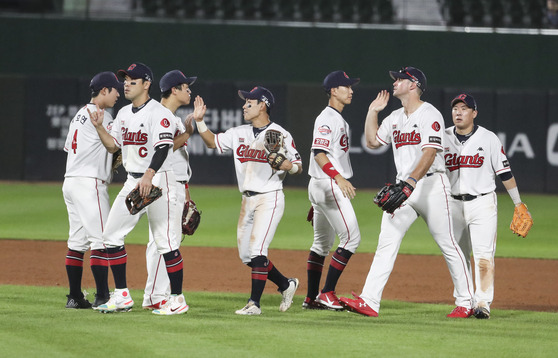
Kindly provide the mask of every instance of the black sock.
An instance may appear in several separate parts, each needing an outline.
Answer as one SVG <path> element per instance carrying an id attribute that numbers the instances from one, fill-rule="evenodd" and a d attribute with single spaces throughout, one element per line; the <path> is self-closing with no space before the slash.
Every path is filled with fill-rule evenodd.
<path id="1" fill-rule="evenodd" d="M 278 286 L 278 290 L 281 292 L 288 288 L 289 287 L 289 283 L 288 278 L 281 274 L 271 261 L 268 261 L 268 279 L 274 283 Z"/>
<path id="2" fill-rule="evenodd" d="M 81 291 L 81 285 L 83 269 L 83 261 L 84 253 L 69 249 L 66 256 L 65 262 L 66 268 L 69 284 L 69 295 L 76 299 L 82 298 L 83 294 Z"/>
<path id="3" fill-rule="evenodd" d="M 315 299 L 319 292 L 319 287 L 324 264 L 325 257 L 321 256 L 314 252 L 310 251 L 307 261 L 307 272 L 308 282 L 307 297 L 313 300 Z"/>
<path id="4" fill-rule="evenodd" d="M 114 279 L 115 283 L 115 288 L 120 289 L 127 288 L 126 276 L 126 272 L 127 254 L 124 246 L 119 246 L 121 247 L 107 248 L 107 253 L 110 267 L 113 274 Z"/>
<path id="5" fill-rule="evenodd" d="M 171 288 L 171 294 L 176 295 L 182 294 L 183 276 L 183 259 L 179 250 L 178 249 L 163 255 L 166 265 L 167 272 L 169 277 Z"/>
<path id="6" fill-rule="evenodd" d="M 259 307 L 261 297 L 263 293 L 268 276 L 268 262 L 267 257 L 263 256 L 257 256 L 251 260 L 251 265 L 250 265 L 252 269 L 251 274 L 252 281 L 251 294 L 250 299 L 256 303 Z"/>
<path id="7" fill-rule="evenodd" d="M 96 283 L 97 291 L 97 296 L 101 298 L 109 298 L 108 277 L 108 258 L 106 248 L 101 250 L 91 250 L 90 262 L 91 268 L 92 273 Z"/>
<path id="8" fill-rule="evenodd" d="M 339 278 L 346 266 L 352 254 L 350 251 L 341 248 L 337 248 L 331 259 L 330 265 L 328 273 L 324 287 L 322 291 L 323 292 L 335 291 L 336 286 Z"/>

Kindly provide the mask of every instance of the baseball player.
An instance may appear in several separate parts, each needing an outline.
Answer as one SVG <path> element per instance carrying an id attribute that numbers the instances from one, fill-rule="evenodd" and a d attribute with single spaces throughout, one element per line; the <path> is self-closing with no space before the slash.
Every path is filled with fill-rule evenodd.
<path id="1" fill-rule="evenodd" d="M 343 309 L 335 293 L 335 287 L 350 258 L 359 245 L 361 238 L 357 219 L 350 200 L 355 196 L 355 188 L 348 180 L 353 174 L 349 156 L 349 126 L 341 114 L 345 106 L 351 103 L 353 91 L 352 86 L 358 84 L 360 79 L 351 79 L 344 71 L 336 71 L 327 75 L 322 84 L 329 98 L 328 105 L 315 120 L 309 171 L 311 177 L 308 188 L 309 198 L 312 204 L 314 238 L 307 262 L 308 289 L 306 297 L 302 305 L 303 309 L 316 309 L 325 308 L 335 310 Z M 336 234 L 339 238 L 339 245 L 332 257 L 324 287 L 319 293 L 319 287 L 325 258 L 333 246 Z"/>
<path id="2" fill-rule="evenodd" d="M 71 121 L 64 148 L 67 153 L 66 171 L 62 190 L 69 217 L 69 227 L 68 250 L 65 261 L 70 290 L 67 300 L 66 308 L 91 308 L 91 303 L 86 299 L 81 291 L 84 252 L 91 248 L 90 263 L 92 272 L 97 284 L 96 298 L 93 304 L 94 308 L 109 300 L 109 289 L 107 283 L 99 281 L 99 276 L 108 275 L 108 261 L 107 254 L 102 241 L 102 233 L 110 208 L 109 197 L 107 187 L 112 178 L 112 154 L 107 153 L 97 134 L 96 130 L 89 120 L 88 109 L 93 110 L 98 106 L 102 110 L 113 107 L 120 96 L 119 91 L 124 87 L 113 72 L 102 72 L 95 75 L 90 82 L 91 96 L 90 103 L 80 109 Z M 106 130 L 110 130 L 113 120 L 108 111 L 103 125 Z"/>
<path id="3" fill-rule="evenodd" d="M 290 307 L 299 282 L 297 278 L 288 278 L 281 274 L 268 257 L 268 249 L 284 211 L 284 196 L 281 184 L 287 173 L 298 174 L 302 172 L 302 164 L 293 139 L 289 132 L 270 120 L 270 111 L 275 102 L 271 92 L 263 87 L 255 87 L 250 92 L 238 91 L 239 96 L 244 100 L 243 111 L 244 118 L 249 124 L 231 128 L 223 133 L 214 134 L 206 125 L 203 119 L 195 118 L 198 131 L 204 142 L 208 148 L 217 148 L 219 154 L 232 151 L 239 189 L 242 194 L 242 202 L 237 231 L 237 241 L 240 259 L 247 265 L 251 267 L 252 287 L 250 298 L 245 306 L 234 313 L 241 315 L 261 315 L 260 301 L 267 279 L 276 284 L 282 295 L 279 311 L 285 311 Z M 286 145 L 286 159 L 277 170 L 272 168 L 269 161 L 275 158 L 275 154 L 267 156 L 264 146 L 265 133 L 269 130 L 279 131 L 283 134 Z"/>
<path id="4" fill-rule="evenodd" d="M 176 245 L 180 247 L 182 228 L 182 212 L 179 208 L 184 207 L 185 200 L 189 200 L 189 191 L 188 182 L 192 173 L 189 163 L 189 156 L 186 147 L 186 141 L 194 130 L 192 122 L 192 116 L 204 117 L 206 109 L 203 100 L 198 96 L 194 102 L 195 109 L 193 113 L 187 116 L 184 125 L 180 117 L 173 116 L 177 127 L 174 138 L 175 146 L 175 152 L 169 156 L 177 183 L 177 207 L 175 221 L 175 234 Z M 146 253 L 147 278 L 142 306 L 146 309 L 159 309 L 167 302 L 170 296 L 170 282 L 166 270 L 164 257 L 159 253 L 150 227 L 149 238 Z M 174 70 L 164 74 L 159 83 L 161 94 L 161 104 L 175 114 L 179 107 L 190 104 L 191 98 L 191 87 L 198 77 L 186 77 L 180 70 Z"/>
<path id="5" fill-rule="evenodd" d="M 173 147 L 173 139 L 176 128 L 173 113 L 149 96 L 149 90 L 154 77 L 149 67 L 141 63 L 134 63 L 125 70 L 119 70 L 118 75 L 124 78 L 124 95 L 132 103 L 119 110 L 110 134 L 102 126 L 103 112 L 99 111 L 89 114 L 103 143 L 110 153 L 122 148 L 123 165 L 128 174 L 126 182 L 114 201 L 103 235 L 103 241 L 107 249 L 109 260 L 115 283 L 115 291 L 111 295 L 110 300 L 96 309 L 102 312 L 128 311 L 134 306 L 134 302 L 127 287 L 126 276 L 126 268 L 127 256 L 124 243 L 126 235 L 133 229 L 143 214 L 147 214 L 150 227 L 159 253 L 164 257 L 171 287 L 171 296 L 166 305 L 152 312 L 161 315 L 169 315 L 186 313 L 188 306 L 182 293 L 183 269 L 182 256 L 176 243 L 174 217 L 177 209 L 176 196 L 176 180 L 170 162 L 167 158 Z M 125 201 L 126 195 L 135 188 L 139 188 L 140 195 L 146 197 L 154 184 L 162 189 L 162 196 L 145 208 L 138 215 L 131 215 L 126 206 Z"/>
<path id="6" fill-rule="evenodd" d="M 451 196 L 449 201 L 452 215 L 453 229 L 456 238 L 464 254 L 469 272 L 471 268 L 470 256 L 472 251 L 475 264 L 475 305 L 473 313 L 476 318 L 485 319 L 490 318 L 490 308 L 494 295 L 494 257 L 496 249 L 497 225 L 497 201 L 495 176 L 498 175 L 516 207 L 522 204 L 516 182 L 499 138 L 493 132 L 473 123 L 478 114 L 477 104 L 473 96 L 464 93 L 455 97 L 451 102 L 453 126 L 446 129 L 446 145 L 444 157 L 448 176 L 451 184 Z"/>
<path id="7" fill-rule="evenodd" d="M 386 107 L 390 95 L 384 89 L 370 105 L 365 124 L 365 135 L 368 148 L 377 148 L 391 143 L 397 172 L 397 181 L 408 183 L 405 187 L 410 194 L 405 202 L 392 213 L 383 212 L 380 235 L 376 252 L 361 295 L 351 299 L 343 297 L 339 300 L 348 309 L 369 316 L 378 316 L 382 293 L 393 267 L 403 237 L 413 222 L 420 216 L 424 219 L 432 235 L 442 252 L 448 266 L 453 283 L 456 308 L 446 316 L 456 318 L 469 317 L 472 313 L 473 288 L 472 281 L 466 266 L 466 260 L 453 235 L 449 206 L 449 180 L 445 172 L 443 153 L 444 122 L 441 114 L 435 107 L 420 98 L 427 85 L 426 76 L 418 68 L 405 67 L 398 71 L 389 71 L 393 81 L 393 95 L 401 101 L 403 107 L 394 111 L 384 119 L 378 129 L 378 113 Z"/>

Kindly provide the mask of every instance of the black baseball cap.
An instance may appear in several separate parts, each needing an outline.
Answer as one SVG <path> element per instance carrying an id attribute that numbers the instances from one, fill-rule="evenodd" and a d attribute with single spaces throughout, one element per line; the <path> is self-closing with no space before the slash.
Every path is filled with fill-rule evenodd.
<path id="1" fill-rule="evenodd" d="M 90 82 L 90 87 L 93 92 L 99 91 L 103 88 L 115 88 L 118 90 L 123 90 L 123 83 L 119 81 L 116 75 L 113 72 L 108 71 L 104 72 L 101 72 L 97 74 L 92 78 Z"/>
<path id="2" fill-rule="evenodd" d="M 457 103 L 462 102 L 468 106 L 470 108 L 474 110 L 477 110 L 477 105 L 475 100 L 474 97 L 469 94 L 463 93 L 455 97 L 451 102 L 451 107 L 452 107 Z"/>
<path id="3" fill-rule="evenodd" d="M 326 92 L 329 92 L 332 88 L 336 88 L 340 86 L 352 86 L 357 84 L 360 82 L 360 78 L 351 78 L 343 71 L 339 70 L 330 73 L 326 76 L 323 82 L 323 86 Z"/>
<path id="4" fill-rule="evenodd" d="M 167 72 L 161 79 L 159 83 L 160 88 L 161 92 L 165 92 L 174 87 L 185 83 L 191 86 L 197 79 L 197 77 L 186 77 L 181 71 L 177 70 L 172 70 L 174 71 Z"/>
<path id="5" fill-rule="evenodd" d="M 123 79 L 127 75 L 133 79 L 142 79 L 153 83 L 153 74 L 150 68 L 146 65 L 139 62 L 137 62 L 130 65 L 127 70 L 119 70 L 117 73 L 118 76 Z"/>
<path id="6" fill-rule="evenodd" d="M 425 74 L 420 70 L 416 68 L 408 66 L 410 67 L 404 67 L 398 71 L 389 71 L 390 77 L 394 80 L 399 79 L 397 78 L 410 80 L 418 84 L 416 85 L 425 93 L 427 86 L 427 80 Z"/>
<path id="7" fill-rule="evenodd" d="M 255 99 L 264 102 L 270 109 L 274 104 L 274 97 L 272 93 L 267 89 L 260 86 L 256 86 L 250 91 L 245 91 L 239 90 L 238 93 L 239 97 L 244 100 L 249 99 Z"/>

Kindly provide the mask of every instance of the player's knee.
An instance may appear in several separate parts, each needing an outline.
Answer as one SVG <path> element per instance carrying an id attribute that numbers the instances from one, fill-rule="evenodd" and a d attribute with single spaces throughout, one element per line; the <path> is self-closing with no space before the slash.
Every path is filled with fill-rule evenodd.
<path id="1" fill-rule="evenodd" d="M 250 266 L 254 268 L 255 267 L 263 267 L 267 266 L 268 262 L 268 260 L 266 256 L 257 256 L 251 259 L 251 264 Z"/>

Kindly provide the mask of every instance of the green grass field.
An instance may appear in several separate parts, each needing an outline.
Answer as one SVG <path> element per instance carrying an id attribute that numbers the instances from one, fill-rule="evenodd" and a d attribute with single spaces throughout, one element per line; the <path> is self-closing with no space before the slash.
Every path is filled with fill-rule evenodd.
<path id="1" fill-rule="evenodd" d="M 185 315 L 161 318 L 139 308 L 128 313 L 102 314 L 89 310 L 68 310 L 63 307 L 67 287 L 37 287 L 2 285 L 0 289 L 0 356 L 5 357 L 148 357 L 171 356 L 206 357 L 321 357 L 325 356 L 436 357 L 554 357 L 558 348 L 558 313 L 548 313 L 494 309 L 490 320 L 451 320 L 444 317 L 453 307 L 444 305 L 383 301 L 381 317 L 374 319 L 346 312 L 304 311 L 297 305 L 285 313 L 278 312 L 280 295 L 264 295 L 262 301 L 263 315 L 259 317 L 243 317 L 232 314 L 246 294 L 187 292 L 187 299 L 192 309 Z M 66 240 L 68 228 L 65 205 L 62 198 L 61 183 L 0 183 L 0 238 Z M 517 238 L 507 229 L 514 209 L 508 195 L 500 195 L 498 257 L 558 258 L 553 232 L 558 215 L 557 196 L 523 195 L 523 199 L 528 205 L 536 224 L 527 239 Z M 184 244 L 190 246 L 236 247 L 235 233 L 241 196 L 235 187 L 193 187 L 191 195 L 203 212 L 201 225 L 195 236 L 185 239 Z M 274 248 L 307 250 L 312 240 L 312 228 L 305 220 L 309 205 L 306 189 L 286 188 L 286 211 L 273 243 Z M 376 246 L 381 212 L 371 203 L 375 191 L 360 190 L 354 202 L 364 240 L 358 252 L 373 252 Z M 420 218 L 405 236 L 400 253 L 439 255 L 439 251 Z M 128 243 L 146 243 L 147 222 L 144 217 L 127 239 Z M 119 189 L 119 184 L 110 187 L 112 199 Z M 132 290 L 133 297 L 141 297 L 142 291 Z"/>

